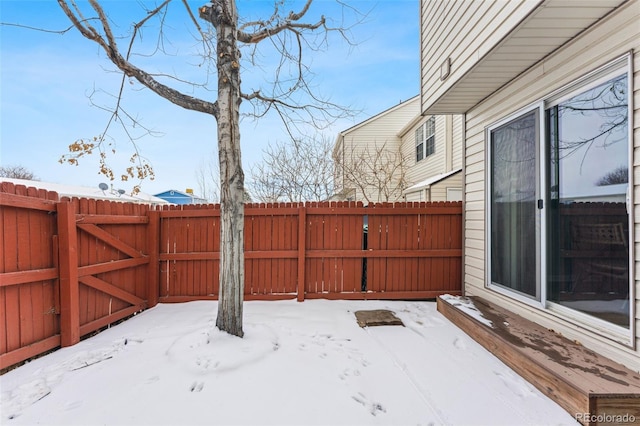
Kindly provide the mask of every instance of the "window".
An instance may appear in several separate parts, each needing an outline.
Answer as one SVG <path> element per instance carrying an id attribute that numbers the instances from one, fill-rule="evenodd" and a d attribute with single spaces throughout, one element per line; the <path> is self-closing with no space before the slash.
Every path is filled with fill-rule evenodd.
<path id="1" fill-rule="evenodd" d="M 416 130 L 416 163 L 435 153 L 435 116 L 432 116 Z"/>

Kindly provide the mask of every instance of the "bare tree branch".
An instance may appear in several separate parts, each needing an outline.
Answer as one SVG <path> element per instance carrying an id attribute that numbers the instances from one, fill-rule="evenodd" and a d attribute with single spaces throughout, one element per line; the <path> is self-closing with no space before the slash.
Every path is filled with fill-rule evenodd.
<path id="1" fill-rule="evenodd" d="M 71 24 L 73 25 L 61 30 L 53 30 L 36 27 L 20 24 L 0 22 L 0 26 L 7 26 L 21 28 L 36 31 L 56 34 L 63 35 L 75 28 L 75 25 Z M 92 20 L 97 20 L 97 18 L 92 18 Z"/>
<path id="2" fill-rule="evenodd" d="M 238 41 L 248 44 L 258 43 L 263 40 L 274 36 L 283 31 L 289 31 L 296 32 L 297 29 L 315 30 L 324 26 L 326 21 L 323 15 L 320 20 L 314 24 L 300 23 L 297 22 L 305 16 L 313 0 L 307 0 L 301 11 L 297 13 L 291 12 L 284 20 L 273 22 L 279 16 L 275 14 L 270 21 L 254 21 L 246 23 L 239 28 L 238 35 Z M 257 29 L 252 32 L 246 32 L 245 29 L 254 27 Z"/>
<path id="3" fill-rule="evenodd" d="M 97 13 L 104 35 L 83 20 L 79 19 L 69 7 L 66 0 L 57 0 L 61 7 L 67 16 L 84 37 L 95 42 L 101 46 L 111 61 L 127 76 L 132 77 L 151 90 L 162 97 L 183 108 L 217 116 L 218 112 L 217 104 L 209 102 L 187 95 L 159 82 L 150 74 L 129 62 L 120 52 L 107 17 L 99 3 L 95 0 L 89 0 L 92 7 Z M 142 23 L 157 13 L 161 9 L 159 7 L 141 21 Z M 81 15 L 74 1 L 70 0 L 79 16 Z M 172 0 L 166 0 L 161 6 L 165 6 Z"/>

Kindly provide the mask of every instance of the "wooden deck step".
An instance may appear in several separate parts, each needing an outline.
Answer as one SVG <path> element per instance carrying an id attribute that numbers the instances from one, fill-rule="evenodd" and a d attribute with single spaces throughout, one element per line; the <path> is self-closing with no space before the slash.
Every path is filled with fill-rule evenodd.
<path id="1" fill-rule="evenodd" d="M 547 396 L 554 400 L 582 424 L 640 424 L 640 374 L 629 369 L 531 321 L 478 297 L 458 298 L 444 296 L 437 299 L 437 310 Z"/>

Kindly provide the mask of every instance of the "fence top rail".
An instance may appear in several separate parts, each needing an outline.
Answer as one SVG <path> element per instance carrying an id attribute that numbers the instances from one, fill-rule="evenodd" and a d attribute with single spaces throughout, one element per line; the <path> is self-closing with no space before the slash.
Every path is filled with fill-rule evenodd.
<path id="1" fill-rule="evenodd" d="M 431 207 L 462 206 L 461 201 L 416 202 L 398 202 L 370 203 L 366 205 L 360 201 L 356 202 L 350 201 L 326 201 L 324 202 L 299 202 L 263 203 L 245 203 L 245 209 L 297 208 L 301 207 L 312 208 L 388 208 L 408 208 Z M 220 209 L 220 204 L 213 204 L 208 204 L 160 205 L 151 207 L 152 209 L 166 211 L 180 211 L 197 210 Z"/>
<path id="2" fill-rule="evenodd" d="M 10 182 L 0 182 L 0 205 L 29 209 L 33 210 L 56 211 L 56 203 L 59 198 L 57 193 L 23 185 L 16 185 Z"/>
<path id="3" fill-rule="evenodd" d="M 427 214 L 461 214 L 462 202 L 441 202 L 391 203 L 372 204 L 365 206 L 360 203 L 289 203 L 245 204 L 245 216 L 261 216 L 298 215 L 301 208 L 305 209 L 307 215 L 404 215 Z M 220 217 L 220 205 L 203 204 L 201 205 L 177 206 L 163 206 L 159 211 L 162 218 L 178 217 Z"/>

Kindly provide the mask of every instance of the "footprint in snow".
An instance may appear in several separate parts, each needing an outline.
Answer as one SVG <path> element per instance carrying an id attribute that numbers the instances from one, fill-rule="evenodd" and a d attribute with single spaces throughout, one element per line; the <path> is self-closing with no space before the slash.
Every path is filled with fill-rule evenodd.
<path id="1" fill-rule="evenodd" d="M 494 374 L 499 377 L 508 388 L 516 395 L 521 398 L 525 398 L 528 396 L 535 395 L 534 391 L 528 383 L 524 381 L 521 377 L 510 371 L 506 371 L 502 372 L 494 371 Z"/>
<path id="2" fill-rule="evenodd" d="M 80 407 L 83 405 L 83 401 L 81 400 L 77 400 L 75 401 L 70 402 L 66 404 L 65 405 L 64 410 L 66 411 L 70 411 Z"/>
<path id="3" fill-rule="evenodd" d="M 160 377 L 156 375 L 149 378 L 145 381 L 145 384 L 152 384 L 156 382 L 160 379 Z"/>
<path id="4" fill-rule="evenodd" d="M 454 346 L 458 349 L 462 350 L 466 350 L 467 348 L 466 342 L 462 339 L 460 338 L 456 338 L 453 343 Z"/>
<path id="5" fill-rule="evenodd" d="M 376 416 L 381 413 L 386 413 L 386 410 L 381 403 L 371 401 L 362 393 L 358 391 L 357 395 L 353 395 L 351 398 L 363 406 L 368 409 L 371 415 Z"/>
<path id="6" fill-rule="evenodd" d="M 345 380 L 350 376 L 360 376 L 360 371 L 356 369 L 354 370 L 348 368 L 344 370 L 343 371 L 342 373 L 338 375 L 339 378 L 344 381 Z"/>
<path id="7" fill-rule="evenodd" d="M 169 361 L 190 372 L 201 374 L 217 374 L 232 371 L 242 367 L 259 361 L 276 352 L 275 348 L 280 346 L 278 337 L 269 326 L 258 324 L 245 324 L 245 335 L 243 339 L 228 334 L 215 329 L 197 329 L 190 333 L 178 337 L 173 341 L 165 352 Z"/>
<path id="8" fill-rule="evenodd" d="M 354 351 L 350 351 L 350 352 L 347 356 L 349 359 L 359 364 L 364 367 L 367 367 L 370 363 L 359 351 L 355 350 Z"/>
<path id="9" fill-rule="evenodd" d="M 204 386 L 204 382 L 199 382 L 195 381 L 197 382 L 193 382 L 190 387 L 190 392 L 200 392 L 203 390 Z"/>

